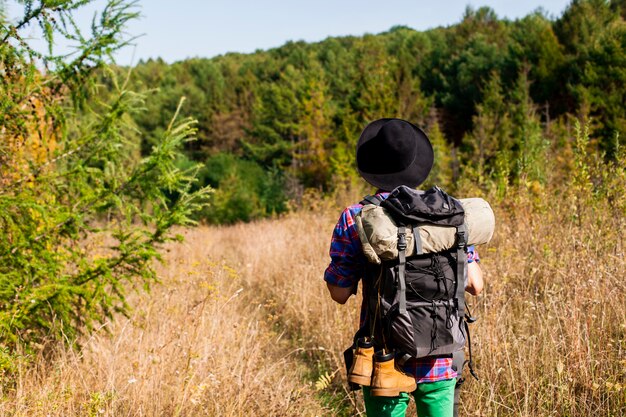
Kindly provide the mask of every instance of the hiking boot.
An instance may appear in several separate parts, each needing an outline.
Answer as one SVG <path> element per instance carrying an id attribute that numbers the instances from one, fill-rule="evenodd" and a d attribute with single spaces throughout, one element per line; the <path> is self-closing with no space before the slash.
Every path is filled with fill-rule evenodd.
<path id="1" fill-rule="evenodd" d="M 378 351 L 374 357 L 374 366 L 371 387 L 371 395 L 375 396 L 394 397 L 400 395 L 400 392 L 413 392 L 417 387 L 415 378 L 404 373 L 395 368 L 394 352 L 386 354 L 382 351 Z"/>
<path id="2" fill-rule="evenodd" d="M 354 354 L 354 358 L 348 376 L 348 381 L 352 383 L 364 386 L 370 386 L 373 368 L 373 362 L 374 350 L 373 343 L 369 340 L 365 338 L 359 338 L 357 341 L 357 346 Z"/>

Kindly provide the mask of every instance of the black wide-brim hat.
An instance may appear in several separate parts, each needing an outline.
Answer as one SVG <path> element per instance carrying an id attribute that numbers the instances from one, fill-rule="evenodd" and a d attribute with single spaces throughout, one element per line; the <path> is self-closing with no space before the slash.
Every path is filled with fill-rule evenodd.
<path id="1" fill-rule="evenodd" d="M 399 186 L 404 185 L 414 188 L 423 183 L 432 169 L 434 158 L 433 148 L 426 134 L 416 126 L 411 123 L 401 119 L 389 118 L 383 118 L 370 123 L 365 127 L 357 143 L 356 156 L 358 170 L 361 176 L 370 184 L 383 190 L 390 191 Z"/>

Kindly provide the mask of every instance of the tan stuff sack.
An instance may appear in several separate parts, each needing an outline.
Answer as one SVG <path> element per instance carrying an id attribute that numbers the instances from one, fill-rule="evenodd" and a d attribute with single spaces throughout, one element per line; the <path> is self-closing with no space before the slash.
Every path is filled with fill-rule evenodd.
<path id="1" fill-rule="evenodd" d="M 361 241 L 364 253 L 369 262 L 379 264 L 383 261 L 398 259 L 398 228 L 395 222 L 383 207 L 367 203 L 356 217 L 357 230 Z M 468 229 L 468 238 L 467 245 L 477 245 L 489 243 L 493 235 L 495 226 L 495 216 L 488 202 L 481 198 L 468 198 L 459 200 L 465 212 L 465 223 Z M 418 227 L 422 243 L 422 253 L 440 252 L 454 247 L 455 243 L 456 228 L 450 226 L 422 225 Z M 411 228 L 407 228 L 406 233 L 407 246 L 406 253 L 407 257 L 415 254 L 415 245 Z"/>

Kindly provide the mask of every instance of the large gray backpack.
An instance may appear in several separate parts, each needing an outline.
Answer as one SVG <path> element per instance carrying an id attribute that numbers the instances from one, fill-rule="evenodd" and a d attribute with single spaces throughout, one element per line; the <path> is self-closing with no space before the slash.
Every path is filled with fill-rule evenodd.
<path id="1" fill-rule="evenodd" d="M 357 217 L 357 226 L 368 262 L 365 275 L 368 318 L 366 331 L 373 337 L 377 347 L 402 353 L 407 357 L 421 357 L 450 354 L 463 348 L 468 334 L 465 318 L 465 302 L 464 293 L 467 255 L 468 231 L 464 207 L 459 200 L 452 198 L 437 186 L 424 192 L 401 186 L 392 191 L 386 200 L 370 195 L 363 202 L 363 214 Z M 480 227 L 476 226 L 473 235 L 478 236 L 478 230 L 492 229 L 475 239 L 473 243 L 486 243 L 493 234 L 493 211 L 483 199 L 482 203 L 472 202 L 473 219 L 479 219 Z M 393 228 L 379 226 L 383 217 L 393 224 Z M 448 245 L 442 239 L 429 239 L 434 234 L 448 237 Z M 376 251 L 377 255 L 368 255 L 367 251 Z M 385 229 L 381 232 L 377 227 Z"/>

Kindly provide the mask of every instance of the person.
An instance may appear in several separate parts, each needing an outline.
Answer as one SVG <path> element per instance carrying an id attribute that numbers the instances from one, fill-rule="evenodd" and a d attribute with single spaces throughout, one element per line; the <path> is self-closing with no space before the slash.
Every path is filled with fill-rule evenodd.
<path id="1" fill-rule="evenodd" d="M 432 167 L 434 156 L 432 146 L 425 133 L 410 122 L 399 119 L 388 118 L 374 121 L 363 130 L 357 145 L 356 160 L 359 173 L 369 183 L 377 188 L 376 195 L 384 200 L 395 187 L 402 185 L 417 188 L 427 177 Z M 355 204 L 344 209 L 333 231 L 330 248 L 331 261 L 323 274 L 331 299 L 343 305 L 357 290 L 358 284 L 364 277 L 367 262 L 361 246 L 355 220 L 363 205 Z M 452 354 L 434 357 L 412 358 L 404 363 L 401 372 L 415 380 L 415 384 L 409 384 L 417 387 L 412 393 L 415 400 L 418 416 L 452 417 L 455 399 L 454 391 L 457 377 L 453 364 Z M 409 402 L 409 393 L 403 392 L 394 397 L 372 395 L 371 388 L 363 385 L 363 396 L 368 416 L 404 416 Z M 483 275 L 478 263 L 479 257 L 473 247 L 469 247 L 465 290 L 472 295 L 478 295 L 483 289 Z M 363 281 L 363 297 L 360 323 L 362 327 L 367 318 L 366 294 L 368 289 Z"/>

